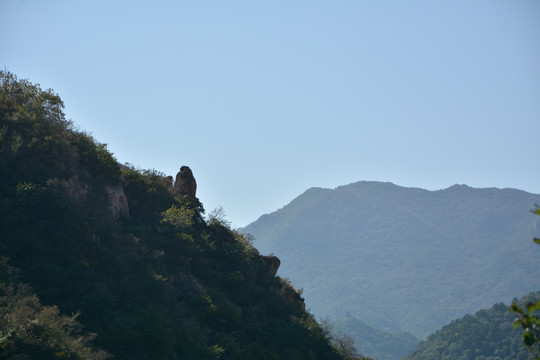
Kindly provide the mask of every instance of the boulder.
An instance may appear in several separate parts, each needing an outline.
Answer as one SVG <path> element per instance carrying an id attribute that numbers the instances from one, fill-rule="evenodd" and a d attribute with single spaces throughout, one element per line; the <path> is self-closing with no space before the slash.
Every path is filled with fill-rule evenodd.
<path id="1" fill-rule="evenodd" d="M 195 197 L 196 195 L 197 184 L 190 168 L 186 166 L 181 166 L 180 170 L 176 176 L 176 179 L 174 183 L 174 191 L 176 195 L 181 196 L 190 196 Z"/>

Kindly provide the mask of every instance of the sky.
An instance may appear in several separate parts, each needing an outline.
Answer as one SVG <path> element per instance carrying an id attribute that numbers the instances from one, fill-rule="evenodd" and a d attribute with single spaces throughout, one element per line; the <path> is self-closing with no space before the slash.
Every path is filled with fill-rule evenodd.
<path id="1" fill-rule="evenodd" d="M 476 187 L 516 188 L 540 194 L 540 0 L 374 1 L 260 0 L 238 1 L 116 1 L 0 0 L 0 67 L 47 89 L 52 88 L 64 100 L 66 117 L 106 145 L 120 163 L 129 163 L 141 169 L 154 169 L 173 177 L 182 165 L 190 166 L 198 183 L 197 195 L 208 213 L 221 205 L 233 227 L 243 227 L 262 215 L 277 210 L 311 187 L 333 188 L 361 180 L 386 181 L 402 186 L 438 190 L 458 183 Z"/>

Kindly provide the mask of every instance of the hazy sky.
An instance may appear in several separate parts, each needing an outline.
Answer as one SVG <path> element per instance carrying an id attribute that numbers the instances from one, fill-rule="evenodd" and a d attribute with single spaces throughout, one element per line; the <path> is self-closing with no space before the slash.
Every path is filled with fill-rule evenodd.
<path id="1" fill-rule="evenodd" d="M 283 206 L 312 186 L 334 187 L 361 180 L 374 180 L 435 190 L 458 183 L 478 187 L 513 187 L 540 194 L 540 1 L 431 1 L 253 1 L 30 1 L 0 0 L 0 67 L 57 92 L 65 102 L 67 117 L 107 146 L 120 162 L 175 175 L 181 165 L 191 166 L 198 183 L 198 196 L 208 212 L 221 204 L 235 228 L 244 225 Z"/>

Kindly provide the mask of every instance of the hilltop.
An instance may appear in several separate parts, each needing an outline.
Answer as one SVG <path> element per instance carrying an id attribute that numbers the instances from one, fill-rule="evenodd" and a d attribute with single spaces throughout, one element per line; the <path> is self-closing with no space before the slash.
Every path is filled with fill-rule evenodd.
<path id="1" fill-rule="evenodd" d="M 303 299 L 287 280 L 275 275 L 281 262 L 274 256 L 263 256 L 253 247 L 249 238 L 229 228 L 227 222 L 217 214 L 207 216 L 196 195 L 196 183 L 191 169 L 183 166 L 173 187 L 172 178 L 154 170 L 142 170 L 126 165 L 120 165 L 105 146 L 64 118 L 62 99 L 51 90 L 43 91 L 40 87 L 6 72 L 0 72 L 0 294 L 0 357 L 23 359 L 104 359 L 112 356 L 117 359 L 343 359 L 343 349 L 334 346 L 331 334 L 306 311 Z"/>
<path id="2" fill-rule="evenodd" d="M 283 261 L 279 274 L 290 278 L 293 284 L 303 289 L 307 307 L 318 316 L 338 320 L 344 318 L 346 312 L 373 327 L 395 333 L 406 331 L 422 339 L 452 320 L 500 301 L 507 301 L 540 288 L 540 270 L 537 265 L 538 254 L 534 244 L 523 240 L 532 238 L 540 221 L 529 211 L 540 201 L 540 196 L 515 189 L 475 188 L 464 185 L 456 185 L 437 191 L 403 187 L 390 183 L 362 181 L 333 189 L 311 188 L 277 211 L 263 216 L 241 231 L 255 235 L 255 244 L 262 254 L 273 253 Z"/>
<path id="3" fill-rule="evenodd" d="M 514 329 L 513 325 L 516 315 L 508 311 L 509 306 L 502 303 L 498 303 L 486 309 L 482 309 L 472 314 L 468 314 L 446 325 L 420 343 L 418 347 L 406 357 L 406 360 L 419 360 L 432 359 L 449 360 L 468 359 L 513 360 L 530 358 L 528 349 L 523 345 L 521 329 Z M 536 292 L 526 295 L 520 302 L 521 306 L 529 302 L 537 302 L 540 298 L 540 293 Z"/>

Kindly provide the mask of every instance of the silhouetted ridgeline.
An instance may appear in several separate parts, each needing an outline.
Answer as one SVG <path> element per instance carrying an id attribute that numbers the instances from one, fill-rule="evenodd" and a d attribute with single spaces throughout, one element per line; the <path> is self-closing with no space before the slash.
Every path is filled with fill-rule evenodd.
<path id="1" fill-rule="evenodd" d="M 279 262 L 277 258 L 261 256 L 246 237 L 232 230 L 219 218 L 205 219 L 203 206 L 195 196 L 196 185 L 191 170 L 178 178 L 174 189 L 171 179 L 155 171 L 141 171 L 128 166 L 119 166 L 107 148 L 85 133 L 74 129 L 64 117 L 62 100 L 51 91 L 42 91 L 39 87 L 5 72 L 0 72 L 0 255 L 3 259 L 0 271 L 0 358 L 69 359 L 102 359 L 111 354 L 116 359 L 342 359 L 329 335 L 304 308 L 303 299 L 289 283 L 275 276 Z"/>

